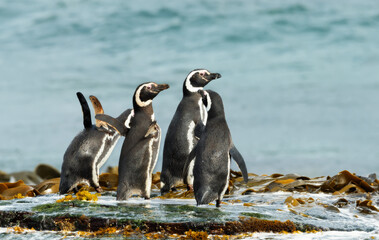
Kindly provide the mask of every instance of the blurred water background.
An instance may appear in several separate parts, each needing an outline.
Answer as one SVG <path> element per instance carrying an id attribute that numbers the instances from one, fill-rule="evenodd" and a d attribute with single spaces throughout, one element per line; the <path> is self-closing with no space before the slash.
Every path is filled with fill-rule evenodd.
<path id="1" fill-rule="evenodd" d="M 193 68 L 205 68 L 222 74 L 222 78 L 209 84 L 206 88 L 218 91 L 223 98 L 227 118 L 234 141 L 247 162 L 249 172 L 261 174 L 282 173 L 297 173 L 310 176 L 333 175 L 344 169 L 363 175 L 379 171 L 379 2 L 375 0 L 353 1 L 249 0 L 219 1 L 206 0 L 160 1 L 96 1 L 75 0 L 69 1 L 36 0 L 29 4 L 23 1 L 1 0 L 0 6 L 0 99 L 2 110 L 0 121 L 0 170 L 11 172 L 33 169 L 39 163 L 48 163 L 60 169 L 64 152 L 75 135 L 83 129 L 81 108 L 75 94 L 79 90 L 86 96 L 95 95 L 100 99 L 106 113 L 115 116 L 132 106 L 132 95 L 137 85 L 147 81 L 170 84 L 171 88 L 158 96 L 153 103 L 157 120 L 163 130 L 161 150 L 168 125 L 182 96 L 182 82 Z M 117 166 L 122 138 L 105 166 Z M 162 151 L 155 171 L 161 171 Z"/>

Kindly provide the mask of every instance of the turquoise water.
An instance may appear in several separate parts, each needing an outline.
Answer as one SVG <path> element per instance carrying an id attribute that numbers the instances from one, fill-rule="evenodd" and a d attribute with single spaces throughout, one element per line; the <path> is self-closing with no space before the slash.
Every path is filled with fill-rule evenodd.
<path id="1" fill-rule="evenodd" d="M 38 163 L 49 163 L 60 169 L 64 152 L 72 139 L 82 128 L 82 114 L 75 93 L 80 90 L 85 96 L 94 95 L 100 99 L 107 114 L 116 116 L 131 106 L 131 100 L 135 87 L 142 82 L 151 81 L 170 84 L 171 88 L 158 96 L 154 101 L 155 114 L 164 136 L 182 93 L 182 83 L 189 71 L 195 68 L 205 68 L 222 74 L 222 78 L 210 84 L 208 88 L 218 91 L 224 100 L 226 115 L 235 143 L 246 160 L 249 172 L 259 173 L 292 172 L 311 176 L 332 175 L 344 169 L 363 175 L 379 171 L 378 161 L 379 157 L 379 1 L 299 1 L 250 1 L 246 0 L 226 1 L 146 1 L 142 3 L 123 1 L 60 1 L 38 0 L 29 5 L 22 1 L 1 0 L 0 5 L 0 99 L 2 106 L 0 144 L 0 169 L 9 172 L 33 169 Z M 117 165 L 122 139 L 105 165 Z M 161 170 L 161 156 L 155 170 Z"/>

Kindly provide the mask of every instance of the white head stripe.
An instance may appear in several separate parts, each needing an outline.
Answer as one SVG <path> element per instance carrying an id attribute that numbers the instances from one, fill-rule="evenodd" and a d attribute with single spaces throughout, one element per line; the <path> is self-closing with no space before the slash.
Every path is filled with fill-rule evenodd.
<path id="1" fill-rule="evenodd" d="M 201 87 L 196 87 L 192 86 L 191 82 L 190 81 L 190 80 L 194 74 L 199 73 L 204 73 L 211 74 L 208 71 L 203 69 L 204 70 L 196 70 L 191 72 L 187 77 L 185 81 L 185 85 L 188 91 L 193 92 L 197 92 L 199 90 L 204 89 Z"/>
<path id="2" fill-rule="evenodd" d="M 135 97 L 136 102 L 138 106 L 143 107 L 145 107 L 152 103 L 152 99 L 146 101 L 142 101 L 140 98 L 141 91 L 143 88 L 143 87 L 151 85 L 151 83 L 147 83 L 149 84 L 144 84 L 139 87 L 136 92 Z"/>

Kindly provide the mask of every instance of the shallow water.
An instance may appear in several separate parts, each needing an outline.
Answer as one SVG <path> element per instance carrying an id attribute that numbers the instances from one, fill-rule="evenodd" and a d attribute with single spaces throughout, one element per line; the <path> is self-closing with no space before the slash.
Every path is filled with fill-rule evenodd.
<path id="1" fill-rule="evenodd" d="M 3 110 L 0 119 L 0 169 L 7 172 L 30 170 L 40 162 L 49 163 L 60 169 L 64 151 L 72 139 L 82 128 L 82 113 L 74 92 L 81 91 L 87 96 L 94 94 L 101 100 L 106 113 L 116 116 L 131 106 L 131 97 L 136 86 L 141 82 L 152 81 L 169 83 L 171 88 L 157 97 L 154 104 L 157 119 L 163 130 L 163 140 L 168 125 L 180 99 L 182 82 L 189 71 L 203 66 L 224 76 L 211 84 L 207 87 L 218 91 L 223 98 L 228 122 L 235 142 L 247 163 L 250 173 L 296 172 L 310 176 L 331 175 L 344 169 L 364 175 L 379 171 L 377 161 L 379 157 L 378 141 L 379 111 L 377 111 L 379 80 L 378 68 L 379 62 L 379 14 L 377 1 L 302 1 L 298 0 L 278 1 L 244 0 L 232 1 L 194 1 L 166 2 L 146 1 L 142 4 L 117 0 L 109 1 L 59 1 L 37 0 L 31 5 L 9 0 L 2 0 L 0 4 L 0 100 Z M 118 165 L 120 142 L 106 165 Z M 161 155 L 156 170 L 161 169 Z"/>
<path id="2" fill-rule="evenodd" d="M 320 204 L 333 205 L 341 196 L 335 196 L 328 194 L 290 193 L 279 192 L 277 193 L 262 193 L 245 196 L 233 196 L 225 198 L 221 208 L 216 208 L 212 205 L 196 207 L 196 203 L 194 199 L 164 199 L 154 198 L 150 200 L 144 200 L 141 198 L 132 198 L 126 201 L 116 201 L 114 196 L 101 196 L 98 201 L 94 203 L 88 202 L 83 202 L 79 205 L 63 207 L 58 208 L 48 205 L 62 197 L 57 195 L 48 195 L 22 199 L 5 201 L 1 201 L 0 207 L 0 211 L 29 211 L 44 215 L 61 215 L 68 214 L 78 216 L 82 215 L 96 217 L 147 220 L 161 222 L 183 222 L 210 221 L 221 222 L 238 220 L 239 216 L 251 216 L 265 219 L 285 221 L 290 220 L 298 223 L 309 224 L 328 230 L 351 231 L 363 231 L 368 232 L 379 231 L 379 219 L 378 214 L 362 214 L 355 208 L 355 204 L 352 204 L 345 208 L 339 208 L 340 212 L 330 211 Z M 284 202 L 289 196 L 306 199 L 311 198 L 315 200 L 313 204 L 305 205 L 293 209 L 302 214 L 294 214 Z M 349 196 L 344 196 L 349 202 L 354 203 L 358 200 L 365 199 L 364 195 L 351 195 Z M 379 201 L 379 196 L 373 196 L 372 201 L 377 204 Z M 245 206 L 244 203 L 253 203 L 253 206 Z M 238 199 L 242 202 L 233 202 Z"/>
<path id="3" fill-rule="evenodd" d="M 97 202 L 82 202 L 69 207 L 58 207 L 50 205 L 63 196 L 54 195 L 56 194 L 0 202 L 0 211 L 22 211 L 33 212 L 40 216 L 60 216 L 68 214 L 72 216 L 87 216 L 142 221 L 146 220 L 160 222 L 191 222 L 204 221 L 219 222 L 234 221 L 242 217 L 255 217 L 264 219 L 285 221 L 290 220 L 298 224 L 305 225 L 309 224 L 324 229 L 324 231 L 315 233 L 284 234 L 262 233 L 254 234 L 252 239 L 301 239 L 305 238 L 320 239 L 342 239 L 347 237 L 357 239 L 367 239 L 371 237 L 379 237 L 379 218 L 377 213 L 371 214 L 365 214 L 358 211 L 355 207 L 355 201 L 366 199 L 365 195 L 342 195 L 299 193 L 291 193 L 279 192 L 275 193 L 257 193 L 243 196 L 236 194 L 225 197 L 221 209 L 211 205 L 196 207 L 195 199 L 165 199 L 153 198 L 147 201 L 140 198 L 132 198 L 126 201 L 116 201 L 113 193 L 107 193 L 106 196 L 101 196 Z M 44 231 L 28 232 L 28 234 L 17 234 L 10 229 L 0 229 L 0 235 L 6 239 L 15 239 L 21 236 L 28 238 L 32 236 L 36 239 L 46 237 L 57 239 L 61 238 L 63 233 Z M 293 208 L 286 205 L 285 200 L 290 196 L 303 199 L 313 199 L 312 203 Z M 333 206 L 336 201 L 342 197 L 348 200 L 349 204 L 344 208 L 339 208 L 337 213 L 335 209 L 329 210 L 323 205 Z M 373 195 L 371 199 L 376 206 L 379 202 L 378 195 Z M 74 237 L 75 232 L 65 233 L 69 238 Z M 159 193 L 154 191 L 153 196 Z M 252 203 L 251 206 L 245 203 Z M 249 235 L 244 237 L 248 239 Z"/>
<path id="4" fill-rule="evenodd" d="M 308 233 L 294 234 L 285 234 L 263 233 L 254 233 L 251 237 L 247 237 L 243 239 L 258 239 L 262 240 L 271 239 L 278 239 L 283 240 L 292 239 L 290 240 L 299 239 L 299 240 L 306 239 L 331 239 L 335 240 L 350 239 L 355 239 L 359 240 L 368 239 L 374 239 L 379 237 L 379 234 L 376 232 L 369 233 L 357 231 L 349 232 L 345 232 L 331 231 L 329 232 Z M 47 231 L 37 232 L 33 231 L 23 234 L 13 233 L 9 230 L 0 228 L 0 237 L 6 240 L 21 239 L 19 240 L 28 239 L 32 239 L 36 240 L 43 239 L 61 240 L 64 235 L 65 239 L 77 239 L 77 236 L 74 234 L 70 235 Z M 123 237 L 98 237 L 95 239 L 113 239 L 111 240 L 126 239 Z M 86 239 L 85 237 L 80 239 Z M 92 237 L 87 239 L 93 239 Z"/>

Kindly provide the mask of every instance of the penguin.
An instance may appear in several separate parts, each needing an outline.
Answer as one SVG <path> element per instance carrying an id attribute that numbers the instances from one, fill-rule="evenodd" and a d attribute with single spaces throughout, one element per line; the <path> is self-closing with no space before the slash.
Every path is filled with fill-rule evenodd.
<path id="1" fill-rule="evenodd" d="M 169 88 L 169 84 L 159 84 L 151 82 L 141 84 L 137 87 L 133 96 L 133 115 L 129 121 L 130 127 L 126 134 L 125 127 L 116 120 L 107 115 L 96 115 L 96 119 L 104 121 L 108 124 L 116 128 L 121 134 L 125 135 L 125 139 L 121 151 L 119 162 L 119 179 L 116 200 L 127 200 L 132 194 L 138 194 L 146 199 L 150 199 L 151 184 L 153 171 L 157 161 L 161 137 L 161 130 L 159 126 L 156 122 L 152 104 L 152 100 L 162 91 Z"/>
<path id="2" fill-rule="evenodd" d="M 72 191 L 76 192 L 78 184 L 86 184 L 92 186 L 97 192 L 101 192 L 102 190 L 99 184 L 99 170 L 109 157 L 121 135 L 112 128 L 104 125 L 103 123 L 97 122 L 97 126 L 92 124 L 90 109 L 87 102 L 82 93 L 78 92 L 77 96 L 81 105 L 83 114 L 83 122 L 84 128 L 72 141 L 68 147 L 64 155 L 61 171 L 61 176 L 59 189 L 59 193 L 62 194 Z M 103 112 L 102 106 L 96 97 L 91 96 L 91 100 L 95 108 L 95 112 Z M 131 114 L 131 109 L 128 109 L 117 118 L 121 122 L 125 122 Z"/>
<path id="3" fill-rule="evenodd" d="M 190 189 L 193 181 L 192 170 L 193 164 L 184 176 L 183 175 L 183 168 L 188 157 L 193 148 L 197 143 L 198 139 L 195 135 L 196 132 L 201 132 L 206 122 L 207 117 L 207 113 L 200 94 L 197 92 L 200 90 L 210 82 L 221 77 L 220 73 L 211 73 L 205 69 L 195 69 L 188 74 L 183 84 L 183 97 L 177 108 L 175 113 L 168 128 L 164 144 L 163 157 L 161 176 L 161 194 L 163 195 L 171 190 L 175 190 L 175 186 L 183 182 L 188 184 Z"/>
<path id="4" fill-rule="evenodd" d="M 194 179 L 193 188 L 197 205 L 206 204 L 216 200 L 216 207 L 220 207 L 220 203 L 227 189 L 229 182 L 231 158 L 235 160 L 241 170 L 245 182 L 248 182 L 248 173 L 244 159 L 233 143 L 229 128 L 225 118 L 223 103 L 219 94 L 210 90 L 205 91 L 201 90 L 200 93 L 205 101 L 208 109 L 208 115 L 207 124 L 202 132 L 198 143 L 194 150 L 196 154 L 193 171 Z M 188 161 L 185 165 L 189 165 Z M 190 162 L 192 159 L 188 159 Z"/>

